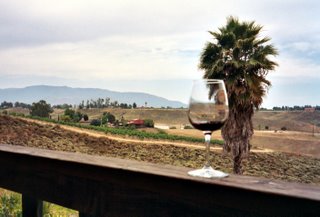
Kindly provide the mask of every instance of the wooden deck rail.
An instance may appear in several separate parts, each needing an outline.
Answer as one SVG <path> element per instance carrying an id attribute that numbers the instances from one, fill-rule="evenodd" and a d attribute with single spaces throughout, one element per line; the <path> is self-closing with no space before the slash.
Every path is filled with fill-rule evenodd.
<path id="1" fill-rule="evenodd" d="M 309 185 L 268 180 L 261 178 L 231 175 L 230 177 L 222 179 L 204 179 L 191 177 L 187 175 L 188 168 L 159 165 L 135 161 L 79 154 L 8 145 L 0 145 L 0 187 L 22 193 L 23 197 L 23 217 L 30 217 L 41 216 L 41 201 L 48 201 L 80 211 L 80 217 L 89 216 L 131 216 L 171 216 L 175 217 L 182 216 L 320 216 L 320 187 Z"/>

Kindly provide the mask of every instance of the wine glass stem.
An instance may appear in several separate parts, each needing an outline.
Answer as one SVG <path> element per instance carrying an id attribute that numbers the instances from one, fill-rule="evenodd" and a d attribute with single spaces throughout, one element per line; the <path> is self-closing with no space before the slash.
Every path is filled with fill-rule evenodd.
<path id="1" fill-rule="evenodd" d="M 211 167 L 210 154 L 210 146 L 211 136 L 211 132 L 205 131 L 207 132 L 204 132 L 205 139 L 206 151 L 206 157 L 205 155 L 206 160 L 205 164 L 205 168 L 207 168 Z"/>

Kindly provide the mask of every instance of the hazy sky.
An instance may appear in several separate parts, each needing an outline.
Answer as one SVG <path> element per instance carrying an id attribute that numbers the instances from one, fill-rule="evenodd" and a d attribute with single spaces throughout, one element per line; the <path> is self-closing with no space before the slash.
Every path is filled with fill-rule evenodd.
<path id="1" fill-rule="evenodd" d="M 263 105 L 268 108 L 277 105 L 320 105 L 320 1 L 296 0 L 226 0 L 222 1 L 214 0 L 134 0 L 27 0 L 0 0 L 0 88 L 17 87 L 40 84 L 59 85 L 66 85 L 74 87 L 95 87 L 121 91 L 133 91 L 146 92 L 171 99 L 187 102 L 190 91 L 191 79 L 202 78 L 202 73 L 198 68 L 200 53 L 205 43 L 211 39 L 208 31 L 215 31 L 226 23 L 226 17 L 230 15 L 237 16 L 240 20 L 253 21 L 264 26 L 262 36 L 272 37 L 271 41 L 279 51 L 279 56 L 275 57 L 280 66 L 268 76 L 273 85 Z"/>

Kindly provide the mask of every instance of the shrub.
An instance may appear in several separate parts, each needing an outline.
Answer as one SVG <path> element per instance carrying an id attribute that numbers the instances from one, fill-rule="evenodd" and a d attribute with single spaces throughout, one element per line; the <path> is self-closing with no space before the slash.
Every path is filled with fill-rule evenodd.
<path id="1" fill-rule="evenodd" d="M 158 129 L 158 133 L 160 134 L 164 134 L 167 135 L 167 132 L 161 129 Z"/>
<path id="2" fill-rule="evenodd" d="M 0 197 L 0 216 L 21 216 L 22 212 L 21 207 L 21 196 L 15 193 L 10 193 L 4 192 Z"/>
<path id="3" fill-rule="evenodd" d="M 96 126 L 100 126 L 101 125 L 101 121 L 98 119 L 93 119 L 90 123 L 90 125 Z"/>
<path id="4" fill-rule="evenodd" d="M 269 126 L 265 126 L 265 130 L 269 130 Z"/>
<path id="5" fill-rule="evenodd" d="M 131 130 L 135 130 L 136 128 L 136 126 L 134 125 L 128 125 L 124 128 Z M 141 131 L 146 132 L 144 130 Z"/>
<path id="6" fill-rule="evenodd" d="M 174 126 L 170 126 L 169 129 L 178 129 Z"/>
<path id="7" fill-rule="evenodd" d="M 145 127 L 148 127 L 153 128 L 154 126 L 154 121 L 151 119 L 145 119 L 144 122 Z"/>
<path id="8" fill-rule="evenodd" d="M 88 121 L 89 119 L 88 115 L 86 114 L 84 114 L 83 117 L 84 121 Z"/>
<path id="9" fill-rule="evenodd" d="M 286 126 L 282 127 L 281 128 L 282 131 L 286 131 L 288 129 L 285 127 Z"/>
<path id="10" fill-rule="evenodd" d="M 32 104 L 31 109 L 31 113 L 30 111 L 31 116 L 45 117 L 48 118 L 50 113 L 54 112 L 53 111 L 50 104 L 47 104 L 46 101 L 42 100 L 38 101 L 40 102 L 34 103 Z"/>
<path id="11" fill-rule="evenodd" d="M 64 122 L 71 122 L 72 119 L 71 118 L 69 115 L 61 115 L 59 120 L 63 121 Z"/>
<path id="12" fill-rule="evenodd" d="M 17 113 L 17 116 L 21 117 L 25 117 L 25 114 L 23 113 Z"/>
<path id="13" fill-rule="evenodd" d="M 75 122 L 79 122 L 82 118 L 83 115 L 79 112 L 77 112 L 74 110 L 68 108 L 64 111 L 64 115 L 67 116 L 69 116 L 71 120 Z"/>
<path id="14" fill-rule="evenodd" d="M 66 110 L 65 108 L 64 115 L 66 116 L 70 116 L 68 117 L 73 118 L 74 114 L 75 116 L 75 111 L 73 109 L 67 108 Z"/>
<path id="15" fill-rule="evenodd" d="M 183 129 L 193 129 L 193 127 L 189 125 L 187 125 L 183 127 L 185 128 Z"/>
<path id="16" fill-rule="evenodd" d="M 103 113 L 102 122 L 104 124 L 108 122 L 109 123 L 113 124 L 116 120 L 115 116 L 109 112 L 105 113 Z"/>
<path id="17" fill-rule="evenodd" d="M 2 113 L 2 114 L 7 115 L 8 115 L 8 111 L 7 110 L 3 110 Z"/>

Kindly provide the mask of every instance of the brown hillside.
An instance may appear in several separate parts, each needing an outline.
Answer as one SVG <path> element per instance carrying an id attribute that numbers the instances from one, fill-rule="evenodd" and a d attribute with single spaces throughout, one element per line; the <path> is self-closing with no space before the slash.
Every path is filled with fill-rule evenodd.
<path id="1" fill-rule="evenodd" d="M 255 113 L 253 120 L 254 128 L 259 130 L 259 124 L 261 130 L 265 130 L 265 126 L 269 126 L 269 130 L 279 130 L 283 127 L 290 131 L 313 132 L 313 126 L 316 133 L 320 133 L 320 111 L 312 112 L 305 112 L 301 111 L 297 112 L 285 112 L 279 111 L 281 112 L 267 111 L 259 111 Z"/>

